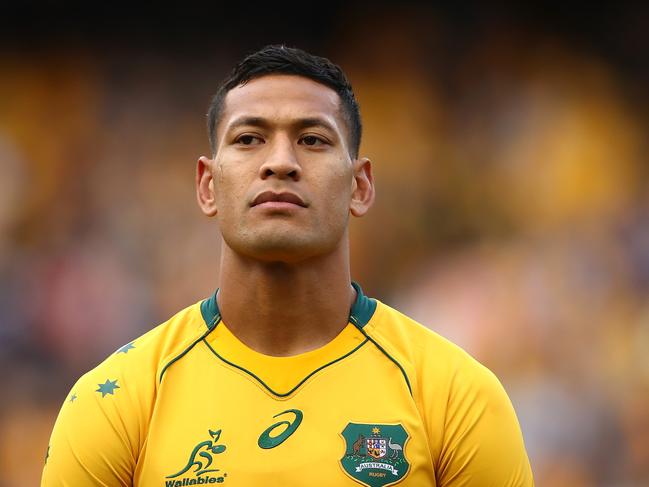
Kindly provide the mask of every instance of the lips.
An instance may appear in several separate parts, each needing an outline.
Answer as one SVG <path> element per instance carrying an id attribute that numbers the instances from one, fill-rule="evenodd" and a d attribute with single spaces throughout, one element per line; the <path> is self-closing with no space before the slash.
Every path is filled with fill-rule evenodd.
<path id="1" fill-rule="evenodd" d="M 278 193 L 270 191 L 266 191 L 259 194 L 252 202 L 251 207 L 257 206 L 266 203 L 287 203 L 295 205 L 306 208 L 307 204 L 297 195 L 293 193 L 287 192 L 282 192 Z"/>

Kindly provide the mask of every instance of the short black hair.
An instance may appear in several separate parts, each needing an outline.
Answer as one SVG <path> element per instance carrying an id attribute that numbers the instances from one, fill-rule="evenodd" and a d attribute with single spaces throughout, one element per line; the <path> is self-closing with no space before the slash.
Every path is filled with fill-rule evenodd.
<path id="1" fill-rule="evenodd" d="M 350 84 L 341 68 L 326 58 L 313 55 L 297 48 L 288 47 L 284 45 L 268 45 L 244 58 L 221 84 L 210 104 L 208 112 L 208 133 L 212 154 L 216 154 L 216 128 L 223 111 L 225 97 L 230 90 L 244 84 L 253 79 L 272 74 L 283 74 L 303 76 L 333 89 L 340 97 L 343 115 L 348 125 L 350 153 L 354 159 L 358 157 L 362 131 L 362 125 L 359 107 Z"/>

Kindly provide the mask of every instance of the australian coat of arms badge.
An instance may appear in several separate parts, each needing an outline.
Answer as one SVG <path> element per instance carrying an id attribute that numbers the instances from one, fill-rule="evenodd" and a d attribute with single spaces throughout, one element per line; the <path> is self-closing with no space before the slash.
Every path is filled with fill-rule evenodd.
<path id="1" fill-rule="evenodd" d="M 373 424 L 349 423 L 341 433 L 346 445 L 345 453 L 340 462 L 343 470 L 352 478 L 363 485 L 370 487 L 380 487 L 393 485 L 401 481 L 408 472 L 410 465 L 405 456 L 404 450 L 408 435 L 401 424 Z"/>

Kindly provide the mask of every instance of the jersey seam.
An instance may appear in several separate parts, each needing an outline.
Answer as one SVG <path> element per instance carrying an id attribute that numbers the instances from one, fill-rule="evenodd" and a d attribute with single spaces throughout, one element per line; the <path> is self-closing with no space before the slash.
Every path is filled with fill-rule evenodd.
<path id="1" fill-rule="evenodd" d="M 264 382 L 261 378 L 251 371 L 226 359 L 222 356 L 203 338 L 202 340 L 212 353 L 223 362 L 243 372 L 252 378 L 273 395 L 280 398 L 285 398 L 291 395 L 296 391 L 310 378 L 322 370 L 343 360 L 351 355 L 368 342 L 367 338 L 353 349 L 341 356 L 317 368 L 308 374 L 292 388 L 287 393 L 281 393 L 274 390 Z"/>
<path id="2" fill-rule="evenodd" d="M 357 328 L 366 338 L 368 340 L 376 346 L 378 350 L 382 352 L 385 356 L 397 366 L 401 372 L 404 378 L 410 394 L 413 398 L 413 393 L 410 381 L 406 372 L 402 365 L 373 338 L 364 330 L 364 326 L 360 325 L 355 319 L 351 319 L 352 322 Z"/>
<path id="3" fill-rule="evenodd" d="M 163 368 L 159 376 L 158 383 L 161 383 L 164 375 L 168 368 L 176 362 L 185 356 L 188 352 L 192 350 L 196 344 L 205 339 L 216 327 L 217 322 L 220 320 L 220 315 L 216 314 L 207 326 L 207 330 L 203 333 L 189 345 L 180 353 L 168 362 Z"/>

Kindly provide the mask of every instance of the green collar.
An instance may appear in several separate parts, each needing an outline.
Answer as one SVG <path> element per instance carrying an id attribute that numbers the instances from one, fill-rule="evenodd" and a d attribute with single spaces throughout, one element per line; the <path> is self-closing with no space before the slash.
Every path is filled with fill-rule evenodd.
<path id="1" fill-rule="evenodd" d="M 357 297 L 351 308 L 349 318 L 349 322 L 353 323 L 357 328 L 362 329 L 369 321 L 373 315 L 377 306 L 376 300 L 365 296 L 360 286 L 356 282 L 351 283 L 357 293 Z M 200 305 L 201 313 L 208 329 L 213 329 L 220 320 L 220 314 L 216 297 L 218 292 L 218 288 L 210 297 L 202 301 Z"/>

